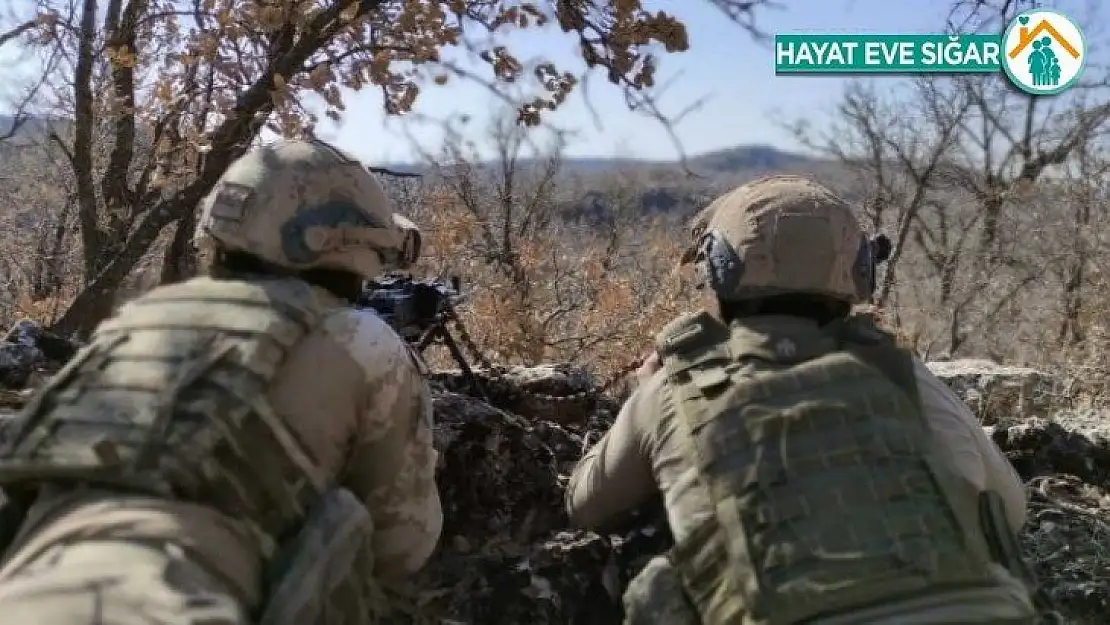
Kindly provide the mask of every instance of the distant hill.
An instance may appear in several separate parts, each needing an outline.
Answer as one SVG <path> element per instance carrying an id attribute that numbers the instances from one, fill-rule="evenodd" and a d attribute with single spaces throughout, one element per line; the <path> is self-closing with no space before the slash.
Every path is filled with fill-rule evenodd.
<path id="1" fill-rule="evenodd" d="M 687 157 L 687 167 L 698 175 L 712 177 L 742 175 L 752 173 L 762 174 L 791 171 L 802 171 L 828 164 L 824 160 L 762 144 L 738 146 Z M 563 163 L 563 173 L 569 175 L 607 174 L 617 171 L 675 171 L 680 165 L 679 161 L 597 157 L 566 157 Z M 28 120 L 19 130 L 17 136 L 32 137 L 47 130 L 52 120 L 40 118 Z M 395 171 L 427 173 L 425 167 L 408 163 L 397 163 L 381 165 Z M 12 115 L 0 114 L 0 135 L 6 134 L 15 120 Z"/>
<path id="2" fill-rule="evenodd" d="M 742 145 L 734 147 L 686 157 L 686 166 L 696 173 L 703 175 L 730 175 L 754 171 L 771 173 L 800 170 L 829 163 L 823 159 L 784 150 L 768 145 Z M 682 164 L 677 160 L 662 160 L 597 157 L 565 157 L 563 161 L 563 173 L 581 175 L 610 173 L 618 171 L 651 170 L 674 170 Z M 382 167 L 399 172 L 425 173 L 428 168 L 410 163 L 383 164 Z M 523 160 L 522 163 L 536 165 L 538 161 Z"/>
<path id="3" fill-rule="evenodd" d="M 804 155 L 787 151 L 768 145 L 743 145 L 687 157 L 687 167 L 700 174 L 732 174 L 743 171 L 762 171 L 771 172 L 791 170 L 813 164 L 817 159 Z M 565 160 L 565 166 L 568 171 L 576 173 L 604 173 L 616 170 L 670 168 L 678 166 L 678 160 L 658 160 L 596 157 L 578 158 L 571 157 Z"/>
<path id="4" fill-rule="evenodd" d="M 15 117 L 10 115 L 0 114 L 0 134 L 6 134 L 15 120 Z"/>
<path id="5" fill-rule="evenodd" d="M 576 197 L 568 208 L 567 215 L 571 217 L 603 218 L 608 211 L 604 199 L 606 190 L 612 188 L 615 173 L 632 177 L 639 190 L 642 211 L 646 214 L 665 214 L 683 217 L 700 208 L 715 195 L 727 189 L 762 176 L 778 173 L 795 173 L 815 175 L 824 180 L 844 178 L 838 174 L 844 169 L 834 162 L 762 144 L 738 146 L 687 157 L 685 166 L 676 160 L 672 161 L 620 158 L 566 157 L 563 162 L 561 174 Z M 0 143 L 0 161 L 8 160 L 13 154 L 12 149 L 40 139 L 52 124 L 50 119 L 34 119 L 25 123 L 13 139 Z M 392 171 L 422 173 L 434 179 L 434 171 L 418 165 L 397 163 L 382 166 Z M 11 116 L 0 114 L 0 134 L 6 133 L 14 120 Z M 494 176 L 496 171 L 492 162 L 479 167 Z M 519 164 L 523 167 L 538 166 L 539 161 L 524 161 Z M 30 171 L 25 162 L 21 163 L 21 170 Z M 29 157 L 21 153 L 21 160 Z"/>
<path id="6" fill-rule="evenodd" d="M 698 171 L 711 171 L 721 173 L 732 173 L 748 170 L 755 170 L 771 172 L 780 171 L 788 171 L 811 166 L 819 162 L 819 159 L 797 153 L 785 151 L 768 145 L 751 145 L 725 149 L 704 154 L 691 159 L 691 167 Z"/>
<path id="7" fill-rule="evenodd" d="M 577 174 L 586 180 L 595 179 L 601 187 L 607 176 L 618 171 L 631 174 L 643 180 L 641 195 L 642 210 L 646 214 L 668 214 L 678 217 L 685 217 L 703 207 L 717 195 L 739 185 L 764 176 L 776 174 L 795 174 L 812 175 L 826 182 L 844 180 L 843 167 L 832 161 L 781 149 L 767 145 L 743 145 L 688 157 L 685 163 L 626 159 L 567 159 L 566 172 Z M 586 212 L 597 213 L 599 194 L 588 194 L 584 201 L 594 207 Z"/>
<path id="8" fill-rule="evenodd" d="M 20 139 L 25 139 L 34 137 L 45 133 L 51 120 L 44 118 L 32 118 L 27 120 L 20 126 L 13 138 Z M 14 116 L 4 114 L 0 114 L 0 136 L 5 136 L 12 128 L 16 120 Z"/>
<path id="9" fill-rule="evenodd" d="M 673 213 L 683 217 L 701 207 L 715 195 L 727 189 L 766 175 L 794 173 L 815 176 L 826 182 L 843 180 L 844 168 L 834 161 L 789 151 L 767 145 L 744 145 L 686 157 L 685 166 L 677 160 L 670 161 L 622 158 L 565 157 L 562 164 L 562 174 L 584 193 L 570 213 L 581 216 L 601 216 L 605 211 L 603 197 L 605 188 L 613 182 L 615 173 L 635 177 L 641 188 L 642 211 L 646 214 Z M 392 171 L 424 174 L 434 179 L 435 173 L 429 168 L 406 163 L 381 166 Z M 495 163 L 486 163 L 478 165 L 491 175 L 496 175 Z M 539 161 L 523 160 L 518 164 L 524 168 L 541 165 Z"/>

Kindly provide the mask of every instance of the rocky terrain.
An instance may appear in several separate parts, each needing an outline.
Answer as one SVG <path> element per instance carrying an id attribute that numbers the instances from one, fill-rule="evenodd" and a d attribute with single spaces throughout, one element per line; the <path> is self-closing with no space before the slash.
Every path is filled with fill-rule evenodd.
<path id="1" fill-rule="evenodd" d="M 627 531 L 607 536 L 565 530 L 561 480 L 581 453 L 583 436 L 589 432 L 592 441 L 611 421 L 617 407 L 610 401 L 597 402 L 584 424 L 562 423 L 509 412 L 448 390 L 458 380 L 443 374 L 436 401 L 442 459 L 440 485 L 447 509 L 442 548 L 421 581 L 440 614 L 461 623 L 571 623 L 578 625 L 620 622 L 619 591 L 651 555 L 668 547 L 670 539 L 659 508 L 642 510 L 627 523 Z M 1052 376 L 1030 369 L 1000 366 L 984 361 L 932 362 L 929 367 L 953 388 L 977 414 L 1026 482 L 1031 520 L 1022 538 L 1026 554 L 1064 622 L 1078 624 L 1105 623 L 1110 604 L 1110 572 L 1105 551 L 1110 545 L 1110 450 L 1096 410 L 1062 406 L 1056 395 L 1059 384 Z M 581 381 L 551 367 L 539 370 L 514 370 L 514 380 L 531 380 L 548 375 L 547 393 L 558 394 L 551 380 Z M 571 385 L 565 394 L 578 393 L 581 387 Z"/>
<path id="2" fill-rule="evenodd" d="M 620 591 L 650 556 L 669 547 L 670 537 L 657 504 L 631 515 L 622 531 L 606 536 L 567 530 L 562 504 L 564 478 L 581 453 L 586 434 L 593 440 L 610 424 L 618 406 L 614 400 L 590 393 L 590 377 L 569 367 L 552 366 L 528 369 L 515 368 L 487 377 L 489 403 L 462 392 L 467 387 L 457 373 L 441 372 L 434 377 L 437 425 L 436 438 L 440 451 L 439 484 L 444 504 L 445 524 L 439 550 L 407 595 L 414 623 L 536 625 L 546 623 L 585 625 L 620 623 Z M 1060 384 L 1050 375 L 1029 369 L 1005 367 L 982 361 L 957 361 L 929 364 L 968 403 L 1026 481 L 1031 519 L 1022 538 L 1026 554 L 1064 623 L 1104 624 L 1110 605 L 1110 575 L 1106 550 L 1110 545 L 1110 446 L 1104 437 L 1102 413 L 1093 408 L 1081 408 L 1059 400 Z M 0 356 L 0 371 L 7 362 L 24 370 L 5 373 L 11 380 L 35 381 L 50 371 L 34 372 L 37 356 L 15 338 Z M 15 406 L 26 394 L 14 390 L 4 397 Z"/>

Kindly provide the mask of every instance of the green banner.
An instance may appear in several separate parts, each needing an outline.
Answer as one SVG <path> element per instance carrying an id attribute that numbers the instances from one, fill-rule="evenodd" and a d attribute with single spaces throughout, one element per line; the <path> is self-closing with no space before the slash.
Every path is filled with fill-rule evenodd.
<path id="1" fill-rule="evenodd" d="M 1001 71 L 1001 36 L 984 34 L 949 35 L 938 34 L 881 35 L 877 34 L 781 34 L 775 36 L 775 69 L 777 74 L 941 73 L 991 73 Z"/>

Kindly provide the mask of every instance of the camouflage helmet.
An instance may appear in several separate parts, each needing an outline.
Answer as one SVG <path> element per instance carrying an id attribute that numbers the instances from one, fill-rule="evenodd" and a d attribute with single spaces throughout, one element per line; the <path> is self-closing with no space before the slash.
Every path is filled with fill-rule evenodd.
<path id="1" fill-rule="evenodd" d="M 721 301 L 736 301 L 793 293 L 818 294 L 853 303 L 867 302 L 872 292 L 874 263 L 871 243 L 862 230 L 850 206 L 827 188 L 800 176 L 772 176 L 743 185 L 720 197 L 693 218 L 689 227 L 695 243 L 683 257 L 683 262 L 696 262 L 707 284 Z"/>
<path id="2" fill-rule="evenodd" d="M 339 269 L 372 278 L 388 270 L 403 269 L 415 261 L 420 252 L 420 232 L 410 220 L 391 212 L 390 203 L 377 179 L 358 160 L 325 142 L 314 140 L 284 140 L 249 151 L 230 166 L 202 202 L 195 238 L 197 248 L 245 252 L 280 267 L 297 271 L 318 268 Z"/>

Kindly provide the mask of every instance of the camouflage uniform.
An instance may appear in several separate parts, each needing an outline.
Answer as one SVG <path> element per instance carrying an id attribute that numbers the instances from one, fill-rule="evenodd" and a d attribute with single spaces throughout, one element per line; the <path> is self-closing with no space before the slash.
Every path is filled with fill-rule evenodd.
<path id="1" fill-rule="evenodd" d="M 383 320 L 297 278 L 295 272 L 315 268 L 342 270 L 367 277 L 413 262 L 420 242 L 412 223 L 392 213 L 380 186 L 360 163 L 321 142 L 289 141 L 252 151 L 232 165 L 205 200 L 196 238 L 201 251 L 242 251 L 274 267 L 273 275 L 236 279 L 199 278 L 153 290 L 99 326 L 90 343 L 30 403 L 0 457 L 0 482 L 9 493 L 29 493 L 33 502 L 0 568 L 0 614 L 11 623 L 201 624 L 365 622 L 379 609 L 380 583 L 418 570 L 430 555 L 441 531 L 442 513 L 435 482 L 430 398 L 421 362 Z"/>
<path id="2" fill-rule="evenodd" d="M 960 400 L 921 363 L 865 321 L 852 317 L 819 326 L 815 320 L 783 315 L 746 315 L 727 324 L 703 311 L 674 320 L 655 341 L 662 367 L 645 380 L 623 407 L 610 431 L 580 460 L 569 482 L 566 503 L 572 522 L 595 529 L 661 490 L 677 547 L 652 561 L 625 592 L 626 623 L 785 625 L 797 623 L 848 624 L 1033 623 L 1033 609 L 1015 537 L 1027 514 L 1021 480 Z M 847 204 L 822 187 L 798 177 L 780 176 L 744 185 L 713 203 L 695 222 L 700 238 L 696 258 L 710 288 L 721 301 L 813 292 L 855 304 L 867 300 L 874 285 L 869 245 Z"/>

